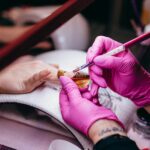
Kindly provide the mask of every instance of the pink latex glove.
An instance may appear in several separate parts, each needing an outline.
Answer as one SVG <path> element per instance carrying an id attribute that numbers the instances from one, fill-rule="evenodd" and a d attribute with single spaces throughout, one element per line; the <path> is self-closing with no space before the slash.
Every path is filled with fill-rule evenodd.
<path id="1" fill-rule="evenodd" d="M 60 93 L 60 107 L 63 119 L 70 125 L 81 132 L 86 135 L 88 135 L 88 131 L 92 124 L 96 121 L 102 119 L 113 120 L 120 124 L 122 126 L 123 126 L 122 124 L 111 110 L 105 108 L 101 106 L 98 106 L 94 104 L 90 101 L 82 97 L 82 96 L 77 86 L 70 78 L 63 76 L 59 78 L 62 85 L 62 89 Z"/>
<path id="2" fill-rule="evenodd" d="M 89 67 L 90 76 L 93 83 L 91 93 L 93 96 L 96 95 L 99 87 L 109 87 L 114 91 L 125 97 L 129 98 L 129 99 L 133 100 L 134 103 L 139 106 L 142 106 L 150 104 L 150 74 L 139 65 L 136 59 L 131 53 L 130 51 L 126 51 L 116 55 L 117 56 L 103 56 L 102 54 L 107 52 L 121 45 L 121 44 L 107 37 L 102 36 L 98 36 L 100 37 L 97 37 L 94 43 L 90 49 L 88 50 L 87 57 L 87 61 L 89 62 L 93 61 L 94 65 Z"/>

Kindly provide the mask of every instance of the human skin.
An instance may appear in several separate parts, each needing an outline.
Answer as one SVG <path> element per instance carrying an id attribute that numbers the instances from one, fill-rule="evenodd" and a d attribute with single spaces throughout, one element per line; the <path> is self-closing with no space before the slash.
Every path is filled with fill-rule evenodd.
<path id="1" fill-rule="evenodd" d="M 27 93 L 33 91 L 34 89 L 47 81 L 51 81 L 54 82 L 59 79 L 57 79 L 58 66 L 56 65 L 50 65 L 38 60 L 35 60 L 34 57 L 30 56 L 26 56 L 18 59 L 14 62 L 2 70 L 0 72 L 0 92 L 1 94 L 12 93 L 20 94 L 23 93 Z"/>
<path id="2" fill-rule="evenodd" d="M 92 124 L 92 125 L 89 130 L 89 137 L 92 141 L 95 144 L 102 139 L 106 137 L 108 137 L 112 135 L 118 134 L 122 136 L 127 136 L 125 131 L 123 130 L 121 126 L 114 121 L 110 120 L 105 120 L 101 119 L 103 120 L 99 120 Z"/>

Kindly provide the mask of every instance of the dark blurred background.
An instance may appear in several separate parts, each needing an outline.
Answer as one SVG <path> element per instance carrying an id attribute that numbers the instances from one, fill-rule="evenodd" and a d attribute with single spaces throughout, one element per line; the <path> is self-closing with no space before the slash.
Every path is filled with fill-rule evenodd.
<path id="1" fill-rule="evenodd" d="M 91 45 L 96 37 L 96 36 L 101 35 L 108 36 L 120 42 L 125 42 L 135 37 L 136 37 L 136 33 L 131 25 L 130 20 L 133 19 L 139 25 L 139 21 L 136 16 L 135 12 L 133 8 L 133 1 L 136 1 L 136 7 L 140 17 L 142 10 L 144 0 L 94 0 L 96 1 L 87 8 L 81 12 L 83 15 L 88 21 L 90 25 L 91 31 L 91 39 L 90 43 Z M 63 0 L 13 0 L 2 0 L 0 6 L 0 12 L 1 12 L 15 6 L 25 6 L 23 7 L 30 6 L 37 6 L 54 5 L 58 5 L 62 4 L 67 1 Z M 147 49 L 147 47 L 146 46 L 146 50 L 142 48 L 138 45 L 133 50 L 136 55 L 139 59 L 143 58 L 142 59 L 141 63 L 149 67 L 150 69 L 150 53 Z M 140 50 L 138 49 L 142 49 L 143 52 L 136 52 Z"/>
<path id="2" fill-rule="evenodd" d="M 131 0 L 95 0 L 95 2 L 83 11 L 82 14 L 86 17 L 89 22 L 91 26 L 92 36 L 92 41 L 95 36 L 96 36 L 100 34 L 105 34 L 103 35 L 109 36 L 117 40 L 122 41 L 122 42 L 128 40 L 126 39 L 131 38 L 134 36 L 134 32 L 132 28 L 130 23 L 130 19 L 135 19 L 136 21 L 136 18 L 134 14 L 132 5 Z M 15 6 L 35 6 L 54 5 L 62 4 L 66 1 L 64 0 L 15 0 L 11 1 L 9 0 L 3 0 L 5 1 L 1 1 L 0 8 L 1 11 L 8 9 Z M 142 7 L 142 2 L 144 1 L 138 0 L 137 3 L 137 7 L 140 14 Z"/>

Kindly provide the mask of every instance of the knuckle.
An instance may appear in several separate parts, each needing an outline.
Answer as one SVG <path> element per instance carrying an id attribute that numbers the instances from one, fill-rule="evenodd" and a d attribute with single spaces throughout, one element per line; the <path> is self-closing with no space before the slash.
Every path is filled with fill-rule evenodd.
<path id="1" fill-rule="evenodd" d="M 32 86 L 30 84 L 29 80 L 25 80 L 23 81 L 24 85 L 23 83 L 21 88 L 23 93 L 27 93 L 31 91 L 32 91 Z"/>

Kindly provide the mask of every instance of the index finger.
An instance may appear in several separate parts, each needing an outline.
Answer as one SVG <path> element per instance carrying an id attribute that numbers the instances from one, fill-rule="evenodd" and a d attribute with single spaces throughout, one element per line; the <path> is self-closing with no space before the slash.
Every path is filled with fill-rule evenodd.
<path id="1" fill-rule="evenodd" d="M 114 40 L 113 40 L 110 38 L 103 36 L 98 36 L 95 40 L 92 46 L 93 47 L 90 47 L 87 53 L 87 62 L 90 62 L 97 56 L 107 52 L 121 45 L 122 44 L 118 42 Z"/>

